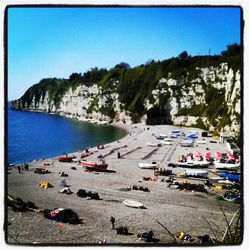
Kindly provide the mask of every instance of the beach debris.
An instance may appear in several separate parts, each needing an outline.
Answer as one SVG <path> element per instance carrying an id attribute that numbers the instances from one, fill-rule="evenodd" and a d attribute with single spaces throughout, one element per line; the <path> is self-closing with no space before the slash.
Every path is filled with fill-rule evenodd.
<path id="1" fill-rule="evenodd" d="M 233 189 L 229 189 L 231 190 L 227 190 L 224 194 L 223 196 L 219 195 L 218 194 L 217 199 L 222 200 L 224 200 L 235 203 L 240 203 L 241 199 L 241 194 L 239 190 Z"/>
<path id="2" fill-rule="evenodd" d="M 164 167 L 157 167 L 154 171 L 154 175 L 156 176 L 160 175 L 163 176 L 167 176 L 172 175 L 172 170 L 165 169 Z"/>
<path id="3" fill-rule="evenodd" d="M 34 203 L 30 201 L 24 202 L 21 198 L 17 197 L 16 198 L 11 195 L 7 195 L 7 205 L 11 207 L 12 207 L 13 211 L 15 211 L 24 212 L 28 210 L 37 212 L 41 212 L 42 210 L 43 209 L 39 209 Z"/>
<path id="4" fill-rule="evenodd" d="M 211 237 L 210 239 L 210 236 L 206 234 L 202 236 L 198 236 L 199 242 L 200 244 L 211 245 L 215 243 Z"/>
<path id="5" fill-rule="evenodd" d="M 48 169 L 42 168 L 35 168 L 34 171 L 35 174 L 44 174 L 51 173 Z"/>
<path id="6" fill-rule="evenodd" d="M 72 170 L 77 170 L 76 167 L 71 167 Z"/>
<path id="7" fill-rule="evenodd" d="M 147 177 L 144 176 L 142 177 L 144 181 L 157 181 L 158 179 L 158 177 L 157 176 Z"/>
<path id="8" fill-rule="evenodd" d="M 80 223 L 80 221 L 78 217 L 77 213 L 70 209 L 60 208 L 54 208 L 56 209 L 48 210 L 50 209 L 45 209 L 43 213 L 45 218 L 59 222 L 72 224 L 76 224 Z"/>
<path id="9" fill-rule="evenodd" d="M 73 192 L 68 188 L 70 187 L 66 187 L 62 189 L 58 192 L 62 193 L 67 194 L 72 194 Z"/>
<path id="10" fill-rule="evenodd" d="M 199 192 L 208 193 L 207 189 L 208 188 L 204 186 L 206 185 L 201 184 L 197 184 L 186 182 L 181 183 L 177 182 L 173 183 L 170 183 L 168 186 L 169 188 L 174 189 L 178 189 L 184 191 L 188 191 Z"/>
<path id="11" fill-rule="evenodd" d="M 62 177 L 68 177 L 68 174 L 67 174 L 63 172 L 59 172 L 59 176 Z"/>
<path id="12" fill-rule="evenodd" d="M 142 233 L 137 235 L 137 237 L 146 242 L 150 242 L 153 241 L 153 235 L 154 235 L 153 231 L 149 230 L 151 231 L 146 231 Z"/>
<path id="13" fill-rule="evenodd" d="M 51 164 L 48 162 L 46 161 L 42 164 L 46 166 L 50 166 Z"/>
<path id="14" fill-rule="evenodd" d="M 48 182 L 44 181 L 41 181 L 39 184 L 40 187 L 43 188 L 48 189 L 46 188 L 51 188 L 54 186 Z"/>
<path id="15" fill-rule="evenodd" d="M 121 227 L 116 228 L 117 234 L 129 235 L 128 230 L 129 229 L 125 226 L 126 227 L 121 226 Z"/>
<path id="16" fill-rule="evenodd" d="M 83 198 L 91 199 L 100 200 L 99 194 L 96 192 L 87 191 L 83 189 L 79 189 L 77 193 L 77 196 Z"/>
<path id="17" fill-rule="evenodd" d="M 149 191 L 148 187 L 141 185 L 131 185 L 130 188 L 132 190 L 140 190 L 145 192 L 149 192 Z"/>

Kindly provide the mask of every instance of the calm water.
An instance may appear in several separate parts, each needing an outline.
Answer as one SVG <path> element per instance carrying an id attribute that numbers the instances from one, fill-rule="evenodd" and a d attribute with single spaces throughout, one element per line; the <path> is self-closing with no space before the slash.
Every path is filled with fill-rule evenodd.
<path id="1" fill-rule="evenodd" d="M 94 146 L 118 140 L 126 134 L 123 130 L 111 126 L 91 124 L 85 122 L 81 122 L 77 120 L 49 114 L 30 112 L 18 111 L 12 110 L 8 108 L 8 161 L 11 163 L 23 163 L 35 159 L 40 159 L 77 151 L 88 146 Z"/>

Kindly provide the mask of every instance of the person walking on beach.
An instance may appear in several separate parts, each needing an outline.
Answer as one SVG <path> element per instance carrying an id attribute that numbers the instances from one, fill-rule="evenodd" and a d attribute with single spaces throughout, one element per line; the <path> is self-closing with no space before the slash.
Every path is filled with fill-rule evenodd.
<path id="1" fill-rule="evenodd" d="M 21 172 L 21 168 L 22 167 L 18 166 L 18 171 L 20 175 Z"/>

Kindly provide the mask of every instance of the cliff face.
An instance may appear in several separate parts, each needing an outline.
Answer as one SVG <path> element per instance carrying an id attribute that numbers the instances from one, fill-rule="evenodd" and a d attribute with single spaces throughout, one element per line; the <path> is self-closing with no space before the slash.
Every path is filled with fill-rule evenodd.
<path id="1" fill-rule="evenodd" d="M 78 86 L 65 89 L 58 98 L 52 98 L 51 91 L 45 88 L 38 96 L 36 90 L 29 92 L 29 98 L 21 98 L 12 102 L 12 108 L 23 109 L 27 109 L 31 111 L 37 111 L 55 113 L 63 115 L 69 115 L 77 117 L 88 118 L 104 121 L 119 120 L 129 123 L 134 122 L 144 122 L 150 124 L 170 124 L 186 126 L 194 126 L 210 130 L 225 131 L 232 133 L 238 133 L 240 129 L 240 101 L 240 71 L 230 68 L 227 63 L 222 63 L 217 66 L 201 67 L 196 67 L 192 74 L 188 71 L 178 77 L 173 76 L 170 71 L 154 83 L 153 87 L 146 89 L 141 89 L 139 82 L 137 88 L 137 93 L 132 93 L 133 98 L 128 101 L 129 95 L 125 99 L 120 87 L 124 80 L 116 78 L 109 78 L 104 85 L 100 82 L 86 86 L 82 84 Z M 135 112 L 139 103 L 143 107 L 141 112 Z M 129 82 L 127 92 L 129 92 Z M 137 102 L 140 98 L 141 102 Z"/>

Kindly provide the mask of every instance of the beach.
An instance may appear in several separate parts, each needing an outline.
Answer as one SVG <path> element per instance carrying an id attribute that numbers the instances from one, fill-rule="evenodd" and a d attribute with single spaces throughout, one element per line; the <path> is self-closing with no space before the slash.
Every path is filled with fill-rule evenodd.
<path id="1" fill-rule="evenodd" d="M 172 244 L 174 239 L 171 234 L 167 232 L 166 228 L 174 235 L 179 232 L 186 232 L 194 239 L 193 244 L 198 237 L 207 234 L 213 236 L 211 227 L 219 227 L 223 233 L 227 225 L 216 196 L 224 194 L 225 190 L 213 190 L 212 194 L 198 192 L 174 190 L 169 188 L 164 176 L 155 177 L 153 169 L 142 169 L 138 167 L 139 162 L 147 163 L 156 162 L 167 169 L 172 170 L 180 182 L 188 182 L 200 184 L 204 184 L 204 180 L 197 178 L 182 178 L 179 174 L 185 169 L 178 167 L 172 168 L 168 166 L 168 162 L 177 162 L 180 154 L 199 151 L 203 153 L 207 151 L 214 152 L 226 152 L 226 145 L 218 141 L 211 143 L 211 137 L 201 138 L 202 129 L 162 125 L 150 126 L 142 124 L 126 124 L 120 123 L 116 125 L 126 130 L 128 134 L 118 141 L 113 142 L 101 149 L 93 148 L 88 150 L 95 152 L 83 160 L 95 161 L 99 155 L 106 155 L 105 160 L 108 164 L 108 171 L 101 172 L 87 171 L 79 162 L 82 151 L 70 153 L 67 156 L 76 156 L 76 162 L 58 162 L 58 156 L 40 161 L 29 162 L 29 170 L 21 170 L 20 174 L 16 167 L 9 168 L 7 175 L 7 193 L 15 197 L 19 197 L 26 202 L 31 201 L 41 209 L 70 208 L 77 213 L 82 222 L 76 225 L 57 222 L 44 218 L 42 213 L 32 212 L 15 212 L 8 206 L 7 211 L 6 241 L 11 244 L 70 244 L 77 245 L 100 244 L 104 242 L 108 244 L 147 244 L 137 235 L 149 230 L 153 231 L 155 241 L 148 244 Z M 180 147 L 180 138 L 174 139 L 172 145 L 162 145 L 150 155 L 154 148 L 147 145 L 147 143 L 160 143 L 155 137 L 156 134 L 167 134 L 174 129 L 178 129 L 186 134 L 191 130 L 197 131 L 199 135 L 198 139 L 207 142 L 203 144 L 195 143 L 193 147 Z M 239 208 L 239 204 L 223 201 L 219 202 L 229 219 Z M 81 198 L 75 194 L 80 189 L 99 193 L 100 200 Z M 141 209 L 128 207 L 121 203 L 126 199 L 142 202 L 145 208 Z M 119 234 L 113 229 L 110 220 L 111 216 L 115 218 L 115 227 L 127 226 L 129 234 L 125 235 Z M 73 193 L 69 195 L 58 192 L 62 189 L 61 183 L 64 178 Z M 142 185 L 148 188 L 149 192 L 145 192 L 141 190 L 127 190 L 133 185 Z M 34 174 L 34 168 L 47 168 L 51 173 L 46 174 Z M 42 180 L 50 183 L 54 186 L 46 189 L 38 186 Z M 215 171 L 211 168 L 209 172 L 209 177 L 216 177 Z M 58 176 L 63 171 L 68 177 Z M 124 156 L 118 159 L 118 152 Z M 147 159 L 142 158 L 149 155 Z M 44 162 L 50 164 L 45 166 Z"/>

